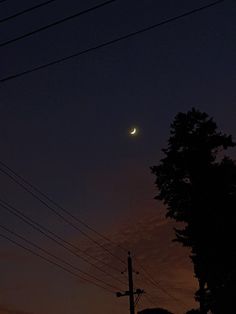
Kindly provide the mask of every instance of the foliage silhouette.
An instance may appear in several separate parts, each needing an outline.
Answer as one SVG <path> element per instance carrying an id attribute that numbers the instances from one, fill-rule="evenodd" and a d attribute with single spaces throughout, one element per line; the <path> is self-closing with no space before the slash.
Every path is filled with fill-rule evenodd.
<path id="1" fill-rule="evenodd" d="M 172 125 L 167 149 L 163 150 L 165 157 L 161 160 L 160 165 L 151 167 L 152 172 L 156 175 L 156 182 L 159 192 L 156 198 L 162 200 L 167 206 L 167 216 L 172 218 L 179 222 L 185 222 L 183 229 L 175 229 L 176 235 L 176 240 L 185 246 L 191 248 L 191 258 L 194 265 L 195 275 L 199 282 L 199 289 L 196 293 L 196 298 L 200 303 L 200 313 L 207 313 L 209 309 L 213 314 L 233 313 L 236 292 L 234 288 L 236 281 L 236 256 L 234 239 L 236 227 L 234 216 L 236 205 L 236 166 L 233 160 L 223 155 L 226 149 L 235 146 L 231 136 L 222 133 L 218 131 L 216 123 L 205 113 L 192 109 L 190 112 L 177 114 Z"/>
<path id="2" fill-rule="evenodd" d="M 197 309 L 194 309 L 187 311 L 186 314 L 198 314 L 201 312 Z"/>

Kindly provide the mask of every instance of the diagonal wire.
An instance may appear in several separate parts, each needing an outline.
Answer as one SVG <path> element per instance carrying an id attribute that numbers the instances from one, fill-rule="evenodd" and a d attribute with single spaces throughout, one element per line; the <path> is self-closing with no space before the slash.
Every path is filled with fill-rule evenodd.
<path id="1" fill-rule="evenodd" d="M 47 1 L 46 1 L 37 5 L 31 7 L 23 10 L 14 14 L 1 19 L 0 18 L 0 23 L 2 23 L 15 18 L 17 17 L 25 14 L 35 10 L 39 8 L 47 5 L 51 3 L 57 1 L 55 0 L 49 0 Z"/>
<path id="2" fill-rule="evenodd" d="M 37 187 L 27 180 L 25 178 L 10 167 L 7 164 L 0 160 L 0 165 L 1 165 L 9 171 L 15 176 L 19 179 L 25 184 L 27 185 L 33 190 L 43 197 L 52 204 L 58 208 L 79 223 L 100 237 L 104 240 L 119 248 L 126 253 L 130 250 L 126 249 L 119 244 L 116 243 L 100 232 L 93 228 L 73 214 L 68 210 L 63 207 L 58 203 L 55 201 L 45 193 L 43 192 Z"/>
<path id="3" fill-rule="evenodd" d="M 79 51 L 65 57 L 56 59 L 50 62 L 46 63 L 33 67 L 21 72 L 4 77 L 0 79 L 0 83 L 2 83 L 20 77 L 52 66 L 80 56 L 99 49 L 112 45 L 116 43 L 136 36 L 162 26 L 169 23 L 176 21 L 190 15 L 197 13 L 206 9 L 208 9 L 225 1 L 226 0 L 220 0 L 210 4 L 200 7 L 171 18 L 166 19 L 161 22 L 152 25 L 127 34 L 116 38 L 112 40 L 104 42 L 100 44 L 86 49 L 81 51 Z"/>
<path id="4" fill-rule="evenodd" d="M 0 200 L 0 206 L 1 206 L 6 210 L 20 219 L 26 223 L 31 225 L 33 227 L 37 227 L 37 228 L 37 231 L 42 232 L 41 229 L 47 233 L 50 234 L 57 239 L 68 245 L 73 248 L 73 249 L 82 253 L 86 255 L 90 258 L 93 259 L 107 267 L 108 267 L 120 273 L 120 269 L 117 268 L 111 265 L 104 262 L 98 258 L 90 254 L 85 250 L 85 251 L 81 249 L 77 246 L 59 236 L 55 233 L 43 226 L 26 215 L 20 210 L 1 199 Z M 41 230 L 39 230 L 38 229 L 39 227 Z"/>
<path id="5" fill-rule="evenodd" d="M 82 230 L 76 225 L 68 219 L 63 215 L 61 214 L 55 209 L 49 205 L 43 200 L 39 197 L 33 192 L 25 186 L 19 181 L 6 171 L 4 169 L 0 168 L 0 172 L 1 172 L 7 176 L 14 182 L 18 185 L 28 193 L 36 199 L 51 211 L 58 217 L 63 221 L 78 231 L 84 236 L 99 247 L 101 248 L 111 256 L 118 261 L 123 264 L 126 265 L 126 263 L 118 256 L 117 256 L 103 245 L 103 244 L 100 243 L 92 237 Z"/>
<path id="6" fill-rule="evenodd" d="M 51 240 L 71 253 L 82 260 L 87 263 L 101 272 L 125 285 L 125 283 L 105 270 L 99 267 L 95 264 L 91 262 L 87 259 L 76 252 L 77 251 L 79 251 L 83 253 L 108 267 L 111 265 L 105 263 L 99 259 L 96 258 L 87 253 L 76 246 L 65 240 L 56 234 L 30 218 L 24 214 L 19 210 L 15 208 L 6 202 L 0 199 L 0 206 L 8 212 L 15 216 L 19 219 L 33 228 Z M 72 247 L 75 251 L 69 248 L 65 245 L 62 243 L 64 243 Z M 119 271 L 116 268 L 115 269 L 115 270 Z M 112 266 L 111 268 L 114 269 Z"/>
<path id="7" fill-rule="evenodd" d="M 105 285 L 113 289 L 120 289 L 115 286 L 104 281 L 105 280 L 100 279 L 95 276 L 90 274 L 85 271 L 84 271 L 65 260 L 51 253 L 47 250 L 36 244 L 28 239 L 6 227 L 0 224 L 0 228 L 3 230 L 4 230 L 18 238 L 24 241 L 32 246 L 37 249 L 51 257 L 79 272 L 89 277 L 93 280 L 100 282 Z"/>
<path id="8" fill-rule="evenodd" d="M 114 293 L 114 291 L 106 288 L 96 283 L 91 280 L 85 278 L 77 274 L 63 266 L 58 263 L 53 261 L 46 257 L 38 253 L 14 240 L 0 233 L 0 237 L 1 237 L 5 239 L 23 249 L 38 257 L 59 268 L 82 280 L 90 283 L 109 292 Z"/>
<path id="9" fill-rule="evenodd" d="M 147 294 L 144 294 L 143 297 L 147 299 L 145 300 L 147 300 L 150 305 L 151 303 L 151 306 L 156 306 L 156 305 L 152 300 Z"/>
<path id="10" fill-rule="evenodd" d="M 135 308 L 137 306 L 142 296 L 142 294 L 138 294 L 137 298 L 136 298 L 135 302 L 134 306 L 135 304 Z"/>
<path id="11" fill-rule="evenodd" d="M 153 277 L 144 267 L 141 263 L 137 261 L 137 257 L 135 257 L 136 263 L 142 270 L 142 273 L 139 273 L 142 275 L 146 282 L 147 284 L 147 282 L 153 286 L 160 290 L 170 298 L 171 298 L 177 302 L 186 305 L 184 301 L 176 297 L 172 294 L 167 291 L 160 283 L 161 282 L 156 281 Z"/>
<path id="12" fill-rule="evenodd" d="M 38 28 L 36 29 L 14 38 L 1 43 L 0 42 L 0 47 L 4 47 L 5 46 L 21 40 L 28 37 L 32 36 L 38 33 L 66 22 L 79 17 L 86 14 L 103 7 L 116 1 L 118 0 L 110 0 L 102 3 L 89 8 L 69 16 L 46 25 Z M 10 17 L 0 20 L 0 23 L 5 22 L 5 21 L 10 19 Z M 52 0 L 49 2 L 54 1 L 56 0 Z"/>
<path id="13" fill-rule="evenodd" d="M 143 275 L 144 274 L 146 275 L 144 276 L 148 282 L 158 289 L 160 290 L 170 298 L 174 300 L 179 303 L 186 305 L 184 301 L 176 297 L 172 294 L 167 291 L 162 285 L 153 278 L 154 277 L 150 275 L 141 264 L 137 264 L 140 266 L 143 271 Z"/>

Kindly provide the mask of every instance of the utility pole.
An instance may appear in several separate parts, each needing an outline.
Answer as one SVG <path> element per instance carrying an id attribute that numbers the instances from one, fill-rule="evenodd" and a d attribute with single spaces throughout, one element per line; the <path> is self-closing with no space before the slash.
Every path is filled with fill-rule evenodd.
<path id="1" fill-rule="evenodd" d="M 128 267 L 128 284 L 129 290 L 124 292 L 125 293 L 117 292 L 117 297 L 129 296 L 130 314 L 135 314 L 135 306 L 134 295 L 136 295 L 140 296 L 144 291 L 140 289 L 136 289 L 134 292 L 133 278 L 133 274 L 132 259 L 130 252 L 128 252 L 128 261 L 127 259 Z"/>
<path id="2" fill-rule="evenodd" d="M 133 272 L 132 263 L 132 259 L 129 251 L 128 256 L 128 273 L 129 289 L 129 296 L 130 310 L 130 314 L 135 314 L 134 302 L 134 298 L 133 283 Z"/>

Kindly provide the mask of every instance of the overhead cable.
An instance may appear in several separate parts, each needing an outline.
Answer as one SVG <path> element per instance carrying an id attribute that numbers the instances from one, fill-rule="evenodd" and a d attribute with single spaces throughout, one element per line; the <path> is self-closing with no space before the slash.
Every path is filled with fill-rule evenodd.
<path id="1" fill-rule="evenodd" d="M 102 3 L 89 8 L 64 18 L 58 20 L 54 22 L 38 28 L 34 30 L 28 32 L 22 35 L 16 37 L 12 39 L 0 43 L 0 47 L 4 47 L 5 46 L 13 43 L 23 39 L 34 35 L 38 33 L 66 22 L 79 17 L 86 14 L 103 7 L 116 1 L 118 0 L 110 0 Z M 4 22 L 15 16 L 12 16 L 1 20 L 0 19 L 0 23 Z M 50 1 L 54 1 L 56 0 L 52 0 Z"/>
<path id="2" fill-rule="evenodd" d="M 35 192 L 33 192 L 23 184 L 21 182 L 6 171 L 0 167 L 0 172 L 1 172 L 7 176 L 15 183 L 21 187 L 24 190 L 36 199 L 47 208 L 63 221 L 72 227 L 80 233 L 85 237 L 102 249 L 111 256 L 118 261 L 123 264 L 126 265 L 126 264 L 123 259 L 116 255 L 109 249 L 89 235 L 84 231 L 80 229 L 77 225 L 72 222 L 57 210 L 51 206 L 46 202 L 39 197 Z"/>
<path id="3" fill-rule="evenodd" d="M 16 177 L 29 187 L 48 201 L 62 211 L 72 218 L 77 222 L 100 237 L 102 239 L 120 249 L 126 253 L 130 250 L 125 248 L 124 247 L 117 243 L 116 243 L 106 236 L 92 227 L 87 223 L 80 219 L 69 211 L 69 210 L 64 207 L 63 207 L 44 192 L 37 187 L 28 180 L 25 179 L 22 175 L 18 173 L 5 163 L 4 162 L 0 160 L 0 165 L 7 169 L 9 171 Z"/>
<path id="4" fill-rule="evenodd" d="M 43 2 L 39 4 L 23 10 L 13 14 L 4 18 L 0 19 L 0 23 L 2 23 L 8 21 L 17 17 L 33 11 L 39 8 L 47 5 L 51 3 L 57 1 L 55 0 L 49 0 L 44 2 Z"/>
<path id="5" fill-rule="evenodd" d="M 92 256 L 86 252 L 80 249 L 79 247 L 75 246 L 66 240 L 56 234 L 35 221 L 28 217 L 19 210 L 12 206 L 6 202 L 0 199 L 0 206 L 5 210 L 16 217 L 21 220 L 25 223 L 30 226 L 35 230 L 47 237 L 47 238 L 51 240 L 68 251 L 75 256 L 82 260 L 86 263 L 95 268 L 106 275 L 119 282 L 123 284 L 126 284 L 118 278 L 114 276 L 109 272 L 101 268 L 101 267 L 90 261 L 77 252 L 78 251 L 94 259 L 98 262 L 108 267 L 110 265 L 105 263 L 99 259 Z M 65 244 L 70 245 L 73 249 L 73 250 L 67 247 Z"/>
<path id="6" fill-rule="evenodd" d="M 184 301 L 176 297 L 164 288 L 163 287 L 161 283 L 156 281 L 145 269 L 140 263 L 138 263 L 139 267 L 143 270 L 143 274 L 145 274 L 145 279 L 153 286 L 160 290 L 170 298 L 174 300 L 179 303 L 186 305 Z M 142 274 L 141 271 L 140 274 Z"/>
<path id="7" fill-rule="evenodd" d="M 226 0 L 220 0 L 210 4 L 194 9 L 173 17 L 164 20 L 160 22 L 127 34 L 91 47 L 84 50 L 78 51 L 70 55 L 60 58 L 51 61 L 40 65 L 37 65 L 20 72 L 6 76 L 0 79 L 0 83 L 4 83 L 4 82 L 18 78 L 26 75 L 52 66 L 76 58 L 80 56 L 114 44 L 128 39 L 139 35 L 169 23 L 173 22 L 204 10 L 208 9 L 221 3 Z"/>
<path id="8" fill-rule="evenodd" d="M 4 238 L 5 239 L 19 247 L 42 259 L 62 270 L 63 270 L 68 273 L 86 282 L 88 282 L 102 289 L 112 293 L 113 295 L 114 291 L 96 283 L 96 282 L 93 281 L 83 277 L 74 272 L 69 269 L 50 259 L 40 254 L 29 248 L 14 240 L 5 235 L 0 233 L 0 237 Z"/>
<path id="9" fill-rule="evenodd" d="M 59 257 L 52 253 L 51 253 L 47 250 L 36 244 L 32 241 L 28 239 L 14 231 L 0 224 L 0 228 L 5 231 L 6 231 L 11 234 L 29 244 L 35 248 L 46 254 L 51 257 L 60 262 L 77 271 L 90 278 L 93 280 L 100 282 L 105 285 L 113 289 L 120 289 L 115 286 L 111 284 L 104 281 L 105 280 L 100 279 L 93 275 L 83 270 L 76 266 L 75 266 L 66 260 L 63 259 Z"/>

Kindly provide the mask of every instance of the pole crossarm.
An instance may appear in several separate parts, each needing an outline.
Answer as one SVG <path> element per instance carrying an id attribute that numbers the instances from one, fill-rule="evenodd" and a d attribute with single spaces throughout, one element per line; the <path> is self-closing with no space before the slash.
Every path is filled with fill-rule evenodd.
<path id="1" fill-rule="evenodd" d="M 128 290 L 124 292 L 117 292 L 116 295 L 117 297 L 121 297 L 128 296 L 129 298 L 130 310 L 130 314 L 135 314 L 135 306 L 137 301 L 144 292 L 144 290 L 140 289 L 138 289 L 134 290 L 133 285 L 133 273 L 132 262 L 132 258 L 130 252 L 128 252 L 128 257 L 127 261 L 128 265 L 128 284 L 129 290 Z M 134 300 L 134 295 L 138 295 L 137 296 L 136 300 Z"/>
<path id="2" fill-rule="evenodd" d="M 129 296 L 132 292 L 128 291 L 123 292 L 125 293 L 118 292 L 117 291 L 116 296 L 119 297 Z M 133 295 L 137 295 L 135 294 L 139 295 L 145 293 L 145 291 L 141 289 L 136 289 L 134 292 L 133 290 Z"/>

